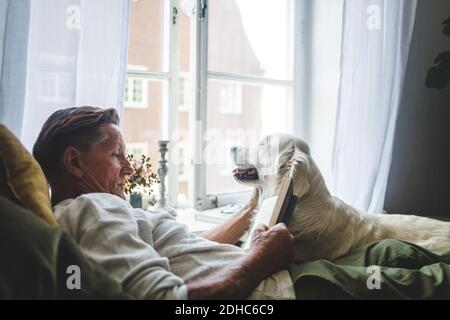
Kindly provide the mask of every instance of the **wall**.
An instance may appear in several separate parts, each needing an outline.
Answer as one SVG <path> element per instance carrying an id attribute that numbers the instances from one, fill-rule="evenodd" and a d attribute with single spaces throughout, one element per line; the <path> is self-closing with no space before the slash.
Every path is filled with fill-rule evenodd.
<path id="1" fill-rule="evenodd" d="M 450 217 L 450 198 L 448 193 L 450 189 L 450 145 L 449 141 L 450 133 L 450 86 L 443 90 L 427 89 L 424 84 L 428 70 L 433 64 L 435 58 L 441 51 L 450 50 L 450 38 L 443 35 L 441 23 L 446 18 L 450 16 L 450 6 L 448 0 L 419 0 L 418 4 L 415 27 L 406 77 L 403 100 L 399 111 L 392 162 L 386 194 L 385 209 L 390 213 L 405 213 L 429 216 L 438 215 Z"/>

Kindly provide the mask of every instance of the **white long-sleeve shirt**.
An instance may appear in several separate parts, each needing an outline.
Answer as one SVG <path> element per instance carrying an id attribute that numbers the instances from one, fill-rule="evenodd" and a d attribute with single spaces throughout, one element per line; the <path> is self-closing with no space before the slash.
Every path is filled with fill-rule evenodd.
<path id="1" fill-rule="evenodd" d="M 124 200 L 114 195 L 105 193 L 92 193 L 80 196 L 75 199 L 67 199 L 54 206 L 54 213 L 59 224 L 80 246 L 86 255 L 97 262 L 122 284 L 125 290 L 140 299 L 187 299 L 187 290 L 186 283 L 207 277 L 213 273 L 226 268 L 246 253 L 236 246 L 216 243 L 189 232 L 185 226 L 179 223 L 169 214 L 163 211 L 150 212 L 133 208 Z M 290 274 L 285 270 L 273 275 L 263 281 L 253 292 L 249 298 L 264 299 L 295 299 Z"/>

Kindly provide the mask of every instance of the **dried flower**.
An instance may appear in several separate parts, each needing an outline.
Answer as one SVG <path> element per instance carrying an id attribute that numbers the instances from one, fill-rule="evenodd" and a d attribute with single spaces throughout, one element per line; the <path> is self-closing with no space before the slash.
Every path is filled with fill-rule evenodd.
<path id="1" fill-rule="evenodd" d="M 152 186 L 156 183 L 160 183 L 159 177 L 152 171 L 151 158 L 143 154 L 141 155 L 139 160 L 135 158 L 132 154 L 127 154 L 127 158 L 131 165 L 133 169 L 133 173 L 126 182 L 125 187 L 125 192 L 128 194 L 138 193 L 151 195 L 152 191 Z"/>

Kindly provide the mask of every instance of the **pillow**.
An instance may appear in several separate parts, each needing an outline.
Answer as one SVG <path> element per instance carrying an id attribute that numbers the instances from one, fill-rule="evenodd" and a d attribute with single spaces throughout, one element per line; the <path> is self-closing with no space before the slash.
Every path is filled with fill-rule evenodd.
<path id="1" fill-rule="evenodd" d="M 47 181 L 42 170 L 37 162 L 16 137 L 4 125 L 0 124 L 0 194 L 30 210 L 50 225 L 57 225 L 55 218 L 53 214 L 50 200 Z"/>

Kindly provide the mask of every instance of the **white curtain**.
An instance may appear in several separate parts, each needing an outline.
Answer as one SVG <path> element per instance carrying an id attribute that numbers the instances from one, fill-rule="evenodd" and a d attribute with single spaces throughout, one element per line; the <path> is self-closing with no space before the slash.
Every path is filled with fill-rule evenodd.
<path id="1" fill-rule="evenodd" d="M 364 211 L 373 212 L 382 212 L 391 159 L 396 120 L 401 97 L 414 24 L 417 0 L 344 0 L 343 30 L 340 85 L 333 156 L 333 168 L 334 194 L 345 201 Z"/>
<path id="2" fill-rule="evenodd" d="M 0 40 L 3 35 L 1 69 L 0 120 L 13 130 L 30 150 L 43 123 L 51 113 L 58 109 L 72 106 L 93 105 L 103 107 L 117 107 L 121 112 L 126 78 L 128 33 L 129 28 L 130 0 L 1 0 L 0 17 L 6 17 L 0 24 Z"/>
<path id="3" fill-rule="evenodd" d="M 19 136 L 21 130 L 25 97 L 26 74 L 27 64 L 27 43 L 29 26 L 30 10 L 30 0 L 2 0 L 0 3 L 0 122 L 5 124 Z"/>

